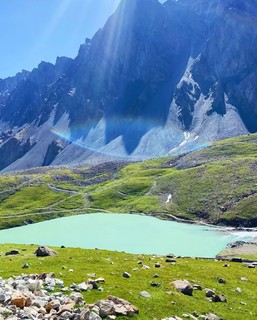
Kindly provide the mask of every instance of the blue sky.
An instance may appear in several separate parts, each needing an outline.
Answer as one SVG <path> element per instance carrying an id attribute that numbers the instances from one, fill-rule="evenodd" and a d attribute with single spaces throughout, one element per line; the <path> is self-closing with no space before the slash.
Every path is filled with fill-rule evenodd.
<path id="1" fill-rule="evenodd" d="M 120 0 L 0 0 L 0 7 L 1 52 L 0 61 L 0 78 L 12 76 L 23 69 L 30 70 L 35 67 L 42 61 L 55 62 L 56 56 L 62 56 L 75 57 L 78 51 L 79 45 L 84 42 L 86 37 L 91 38 L 98 29 L 103 26 L 107 19 L 114 11 Z"/>

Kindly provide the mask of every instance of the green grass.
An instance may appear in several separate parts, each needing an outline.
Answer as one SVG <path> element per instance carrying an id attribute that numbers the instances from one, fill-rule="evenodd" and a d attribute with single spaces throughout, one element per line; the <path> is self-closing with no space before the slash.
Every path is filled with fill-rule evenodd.
<path id="1" fill-rule="evenodd" d="M 254 134 L 216 142 L 207 148 L 177 157 L 156 159 L 132 164 L 113 169 L 107 165 L 105 169 L 83 168 L 77 169 L 57 168 L 47 168 L 25 171 L 19 174 L 7 174 L 0 176 L 0 228 L 24 223 L 28 216 L 34 221 L 40 221 L 55 217 L 95 211 L 126 212 L 141 212 L 153 214 L 158 212 L 196 221 L 202 220 L 215 224 L 226 224 L 238 226 L 257 226 L 257 135 Z M 168 195 L 172 195 L 171 201 L 166 203 Z M 9 215 L 8 223 L 3 219 Z"/>
<path id="2" fill-rule="evenodd" d="M 87 280 L 90 273 L 96 273 L 98 277 L 105 277 L 104 291 L 93 290 L 84 294 L 85 299 L 87 303 L 93 303 L 100 299 L 105 299 L 111 294 L 128 300 L 139 308 L 139 315 L 133 319 L 147 320 L 155 318 L 160 319 L 177 315 L 181 317 L 183 313 L 191 313 L 195 311 L 202 314 L 213 312 L 225 319 L 239 320 L 244 319 L 251 320 L 257 317 L 256 293 L 257 277 L 256 269 L 249 269 L 243 264 L 231 263 L 229 268 L 223 268 L 224 262 L 218 262 L 209 260 L 178 258 L 175 265 L 165 263 L 165 258 L 160 256 L 137 255 L 99 250 L 87 250 L 76 248 L 54 248 L 59 254 L 54 257 L 36 258 L 33 253 L 37 246 L 31 245 L 13 245 L 1 244 L 0 249 L 0 276 L 4 278 L 23 273 L 22 265 L 27 262 L 30 266 L 25 272 L 32 273 L 54 272 L 56 276 L 62 278 L 67 286 L 74 282 L 79 283 Z M 176 291 L 170 283 L 177 279 L 187 279 L 193 284 L 199 284 L 204 288 L 214 289 L 219 294 L 225 294 L 227 298 L 227 303 L 212 303 L 207 300 L 203 291 L 194 291 L 193 297 L 186 296 Z M 21 254 L 17 256 L 5 256 L 4 252 L 15 248 L 20 250 Z M 145 290 L 151 294 L 151 299 L 141 298 L 138 293 Z M 125 270 L 133 275 L 128 279 L 123 278 L 122 274 Z M 162 286 L 155 288 L 150 286 L 151 281 L 157 281 Z M 143 270 L 137 261 L 149 266 L 150 270 Z M 216 277 L 221 277 L 226 280 L 226 284 L 219 284 Z M 161 263 L 161 269 L 153 268 L 156 261 Z M 241 281 L 240 277 L 246 277 L 250 280 L 246 282 Z M 153 273 L 158 273 L 159 278 L 153 278 Z M 236 291 L 237 287 L 241 288 L 241 293 Z M 71 268 L 75 272 L 68 272 Z M 137 272 L 132 270 L 138 268 Z"/>
<path id="3" fill-rule="evenodd" d="M 35 185 L 36 186 L 25 187 L 18 191 L 14 194 L 9 196 L 8 199 L 4 200 L 1 204 L 1 215 L 6 215 L 14 213 L 17 214 L 29 211 L 32 209 L 39 210 L 54 204 L 59 201 L 63 200 L 64 198 L 63 194 L 54 192 L 50 190 L 47 186 Z M 19 208 L 19 211 L 16 212 L 16 208 Z"/>

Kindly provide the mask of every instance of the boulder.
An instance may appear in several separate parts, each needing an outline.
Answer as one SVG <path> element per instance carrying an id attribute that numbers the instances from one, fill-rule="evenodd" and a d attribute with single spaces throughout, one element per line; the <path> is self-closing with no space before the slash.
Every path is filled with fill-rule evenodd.
<path id="1" fill-rule="evenodd" d="M 15 249 L 14 249 L 12 250 L 11 250 L 5 253 L 6 256 L 11 255 L 18 255 L 19 253 L 19 251 Z"/>
<path id="2" fill-rule="evenodd" d="M 109 300 L 99 300 L 96 304 L 99 308 L 99 313 L 100 317 L 104 318 L 108 316 L 108 315 L 112 315 L 115 314 L 114 307 L 114 302 Z"/>
<path id="3" fill-rule="evenodd" d="M 102 318 L 97 314 L 93 312 L 91 312 L 89 308 L 82 310 L 79 317 L 79 320 L 101 320 Z"/>
<path id="4" fill-rule="evenodd" d="M 86 291 L 90 288 L 89 287 L 85 282 L 83 282 L 79 284 L 78 283 L 77 287 L 79 291 Z"/>
<path id="5" fill-rule="evenodd" d="M 222 295 L 214 295 L 212 298 L 212 302 L 227 302 L 227 300 L 225 296 L 226 295 L 220 294 Z"/>
<path id="6" fill-rule="evenodd" d="M 213 297 L 215 295 L 215 291 L 211 289 L 206 288 L 205 290 L 206 296 L 207 297 Z"/>
<path id="7" fill-rule="evenodd" d="M 192 296 L 193 294 L 193 287 L 190 283 L 189 281 L 185 280 L 176 280 L 172 282 L 172 283 L 177 290 L 186 295 Z"/>
<path id="8" fill-rule="evenodd" d="M 45 246 L 39 246 L 35 252 L 36 256 L 38 257 L 53 256 L 57 255 L 57 252 Z"/>

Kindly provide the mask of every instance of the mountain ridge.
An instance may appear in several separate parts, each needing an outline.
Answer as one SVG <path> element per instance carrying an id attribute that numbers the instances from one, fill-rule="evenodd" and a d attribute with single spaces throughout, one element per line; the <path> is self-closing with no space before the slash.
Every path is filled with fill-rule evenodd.
<path id="1" fill-rule="evenodd" d="M 187 151 L 216 140 L 257 131 L 257 108 L 256 103 L 257 91 L 254 84 L 257 79 L 256 42 L 256 16 L 255 1 L 205 1 L 169 0 L 162 4 L 155 0 L 150 1 L 123 0 L 104 26 L 96 32 L 92 39 L 87 39 L 80 47 L 77 57 L 73 59 L 62 57 L 57 59 L 55 64 L 43 62 L 30 73 L 26 72 L 9 79 L 0 80 L 0 155 L 8 160 L 0 166 L 0 170 L 7 171 L 52 164 L 56 165 L 80 162 L 87 164 L 94 164 L 118 158 L 137 160 Z M 14 156 L 10 159 L 9 152 L 14 152 Z"/>

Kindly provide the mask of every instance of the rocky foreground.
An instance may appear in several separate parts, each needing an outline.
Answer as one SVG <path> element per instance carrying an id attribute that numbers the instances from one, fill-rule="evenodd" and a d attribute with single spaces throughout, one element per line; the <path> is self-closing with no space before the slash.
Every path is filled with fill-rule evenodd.
<path id="1" fill-rule="evenodd" d="M 104 281 L 104 279 L 88 281 L 88 284 L 84 283 L 80 284 L 77 289 L 74 283 L 74 290 L 68 296 L 64 292 L 70 289 L 65 288 L 62 280 L 55 278 L 54 274 L 31 274 L 29 275 L 22 275 L 10 278 L 6 280 L 0 279 L 0 319 L 16 320 L 21 319 L 53 319 L 100 320 L 103 318 L 114 319 L 119 315 L 128 316 L 133 316 L 133 314 L 138 313 L 138 309 L 125 300 L 110 295 L 106 300 L 101 300 L 92 305 L 86 305 L 82 293 L 75 291 L 85 291 L 94 288 L 98 282 Z M 58 292 L 51 293 L 49 292 L 57 289 L 61 290 Z"/>
<path id="2" fill-rule="evenodd" d="M 112 295 L 109 285 L 113 286 L 115 282 L 106 278 L 107 274 L 101 271 L 101 277 L 97 277 L 96 273 L 87 273 L 88 278 L 76 278 L 77 269 L 62 265 L 61 269 L 66 271 L 71 275 L 74 282 L 65 287 L 65 280 L 56 278 L 54 273 L 48 269 L 48 274 L 41 269 L 41 273 L 35 273 L 39 269 L 35 269 L 29 274 L 23 274 L 16 276 L 10 276 L 14 273 L 9 273 L 6 279 L 0 278 L 0 320 L 37 319 L 43 319 L 56 320 L 61 319 L 88 320 L 115 319 L 135 316 L 136 319 L 173 320 L 191 319 L 196 320 L 223 320 L 219 316 L 213 313 L 215 303 L 223 306 L 215 310 L 220 310 L 226 308 L 235 295 L 231 295 L 232 291 L 241 296 L 240 305 L 246 305 L 243 299 L 246 288 L 245 283 L 254 284 L 253 279 L 242 275 L 241 271 L 250 269 L 255 271 L 256 262 L 245 264 L 238 275 L 239 279 L 231 286 L 232 279 L 225 273 L 229 277 L 215 277 L 215 284 L 208 281 L 207 283 L 190 279 L 189 273 L 185 273 L 188 280 L 178 276 L 169 278 L 169 284 L 173 290 L 165 292 L 168 297 L 172 297 L 171 305 L 173 306 L 177 304 L 175 297 L 190 296 L 192 300 L 195 297 L 201 298 L 203 303 L 207 301 L 213 305 L 212 309 L 207 308 L 208 312 L 202 313 L 196 311 L 184 312 L 191 309 L 189 305 L 177 310 L 170 308 L 160 318 L 156 318 L 158 312 L 154 311 L 156 301 L 154 296 L 157 291 L 149 289 L 155 286 L 157 290 L 164 285 L 161 274 L 164 267 L 168 265 L 175 271 L 179 258 L 170 253 L 164 257 L 159 257 L 161 262 L 154 262 L 152 267 L 155 272 L 149 279 L 153 278 L 148 287 L 139 287 L 142 291 L 136 290 L 140 300 L 133 297 L 134 303 L 140 305 L 140 309 L 144 309 L 144 304 L 150 306 L 151 313 L 146 318 L 144 310 L 140 310 L 131 303 L 119 297 L 120 293 L 116 292 L 116 296 Z M 132 269 L 135 273 L 129 273 L 129 268 L 119 275 L 119 283 L 122 279 L 131 284 L 131 279 L 135 279 L 140 270 L 147 272 L 151 267 L 144 264 L 140 258 L 137 262 L 138 267 Z M 38 257 L 52 256 L 53 261 L 58 258 L 59 253 L 45 246 L 40 246 L 33 253 Z M 9 259 L 8 269 L 14 262 L 15 256 L 22 255 L 16 248 L 5 252 L 3 261 Z M 89 294 L 93 295 L 98 291 L 102 291 L 101 298 L 92 299 L 89 305 L 84 299 Z M 32 269 L 31 263 L 25 263 L 19 267 L 26 271 Z M 218 267 L 229 269 L 233 272 L 233 266 L 227 263 Z M 232 258 L 231 263 L 242 262 L 240 258 Z M 104 261 L 108 260 L 113 267 L 114 262 L 104 256 Z M 231 291 L 225 289 L 230 282 Z M 123 258 L 122 267 L 124 262 L 128 258 Z M 149 256 L 148 263 L 152 261 Z M 109 292 L 106 296 L 104 291 Z M 63 273 L 59 272 L 61 278 Z M 40 259 L 40 263 L 45 261 Z M 203 270 L 207 270 L 204 266 Z"/>
<path id="3" fill-rule="evenodd" d="M 103 278 L 93 280 L 91 279 L 80 284 L 72 284 L 70 288 L 64 287 L 63 281 L 55 277 L 54 273 L 44 274 L 23 274 L 19 276 L 9 278 L 6 280 L 0 278 L 0 320 L 6 319 L 8 320 L 29 319 L 34 320 L 38 319 L 63 320 L 67 319 L 80 320 L 100 320 L 105 318 L 110 319 L 116 319 L 117 316 L 126 316 L 131 317 L 135 314 L 139 313 L 138 309 L 126 300 L 111 295 L 105 300 L 100 300 L 93 304 L 87 305 L 81 292 L 99 288 L 97 283 L 105 282 Z M 182 293 L 191 295 L 193 288 L 188 282 L 178 281 L 175 285 Z M 220 318 L 214 314 L 204 315 L 198 315 L 184 314 L 183 318 L 210 320 L 220 320 Z M 170 318 L 162 319 L 165 320 L 183 320 L 179 317 L 175 316 Z M 64 293 L 71 290 L 69 295 Z"/>

